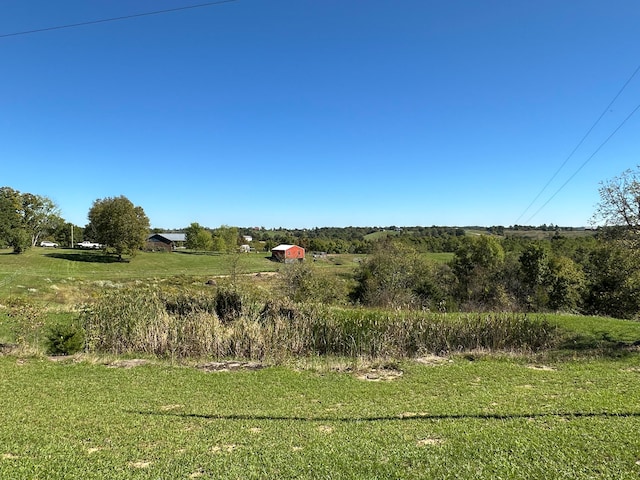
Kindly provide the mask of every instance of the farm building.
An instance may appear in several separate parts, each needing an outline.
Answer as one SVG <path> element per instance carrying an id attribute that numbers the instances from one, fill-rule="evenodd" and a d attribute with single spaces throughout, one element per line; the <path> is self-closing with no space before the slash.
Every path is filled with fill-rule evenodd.
<path id="1" fill-rule="evenodd" d="M 271 250 L 272 255 L 272 259 L 283 262 L 287 263 L 291 263 L 296 260 L 300 261 L 304 260 L 305 256 L 305 249 L 299 246 L 295 245 L 291 245 L 281 244 Z"/>
<path id="2" fill-rule="evenodd" d="M 157 251 L 162 250 L 171 251 L 183 245 L 186 240 L 186 235 L 183 233 L 157 233 L 151 235 L 147 238 L 146 245 L 147 250 Z"/>

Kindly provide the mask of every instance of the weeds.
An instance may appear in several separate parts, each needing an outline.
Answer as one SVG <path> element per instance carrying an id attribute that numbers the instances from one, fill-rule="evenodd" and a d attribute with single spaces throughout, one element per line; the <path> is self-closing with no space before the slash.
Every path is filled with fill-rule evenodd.
<path id="1" fill-rule="evenodd" d="M 105 353 L 145 353 L 168 357 L 198 357 L 231 358 L 255 360 L 289 358 L 300 355 L 330 355 L 352 357 L 412 357 L 429 353 L 458 352 L 482 349 L 496 351 L 503 350 L 536 351 L 549 346 L 556 341 L 556 328 L 545 321 L 517 314 L 467 314 L 453 315 L 419 312 L 331 308 L 319 305 L 249 301 L 238 292 L 220 291 L 211 297 L 185 293 L 169 298 L 156 291 L 144 289 L 125 289 L 117 291 L 105 291 L 93 305 L 85 309 L 82 315 L 89 351 Z"/>

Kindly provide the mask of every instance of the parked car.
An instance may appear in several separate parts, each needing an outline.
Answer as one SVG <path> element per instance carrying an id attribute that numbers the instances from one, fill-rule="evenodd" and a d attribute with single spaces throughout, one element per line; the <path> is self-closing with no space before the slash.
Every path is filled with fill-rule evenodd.
<path id="1" fill-rule="evenodd" d="M 104 246 L 102 244 L 93 242 L 85 241 L 78 243 L 76 245 L 77 248 L 86 249 L 100 249 Z"/>
<path id="2" fill-rule="evenodd" d="M 54 242 L 48 241 L 43 241 L 39 243 L 41 247 L 54 248 L 58 248 L 59 244 Z"/>

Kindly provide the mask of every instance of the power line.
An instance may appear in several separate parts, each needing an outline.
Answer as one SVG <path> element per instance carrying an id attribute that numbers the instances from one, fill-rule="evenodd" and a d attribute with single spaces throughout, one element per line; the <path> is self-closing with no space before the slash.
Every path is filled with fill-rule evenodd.
<path id="1" fill-rule="evenodd" d="M 4 38 L 9 37 L 25 35 L 49 31 L 72 28 L 89 25 L 118 21 L 140 17 L 170 13 L 184 10 L 200 8 L 219 5 L 239 1 L 237 0 L 218 0 L 218 1 L 168 9 L 154 11 L 137 14 L 108 18 L 71 24 L 62 25 L 12 33 L 4 34 L 0 34 L 0 38 Z"/>
<path id="2" fill-rule="evenodd" d="M 622 93 L 631 81 L 640 70 L 640 65 L 639 65 L 600 115 L 564 161 L 536 196 L 516 220 L 513 224 L 517 224 L 518 222 L 538 199 L 560 172 L 578 149 L 586 139 Z M 525 224 L 536 215 L 534 213 Z"/>
<path id="3" fill-rule="evenodd" d="M 528 218 L 525 224 L 529 222 L 533 218 L 554 198 L 584 167 L 599 151 L 623 126 L 640 108 L 640 103 L 634 109 L 618 126 L 597 148 L 580 166 L 556 191 L 535 213 Z"/>

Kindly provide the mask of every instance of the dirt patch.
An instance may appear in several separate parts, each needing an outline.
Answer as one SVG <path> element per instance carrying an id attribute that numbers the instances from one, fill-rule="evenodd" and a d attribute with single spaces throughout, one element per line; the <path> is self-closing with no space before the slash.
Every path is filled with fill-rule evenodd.
<path id="1" fill-rule="evenodd" d="M 265 367 L 261 362 L 246 362 L 228 361 L 226 362 L 209 362 L 196 365 L 196 368 L 205 372 L 221 372 L 245 370 L 251 370 L 249 371 L 259 370 Z"/>
<path id="2" fill-rule="evenodd" d="M 0 343 L 0 354 L 9 354 L 11 353 L 18 348 L 18 345 L 16 344 L 4 343 Z"/>
<path id="3" fill-rule="evenodd" d="M 416 358 L 416 362 L 424 365 L 431 366 L 438 366 L 453 363 L 453 360 L 443 357 L 436 355 L 428 355 Z"/>
<path id="4" fill-rule="evenodd" d="M 318 427 L 318 430 L 323 433 L 332 433 L 334 430 L 334 428 L 330 426 L 326 425 L 322 425 Z"/>
<path id="5" fill-rule="evenodd" d="M 234 451 L 237 447 L 235 444 L 228 444 L 226 445 L 217 445 L 212 447 L 211 450 L 212 453 L 230 453 Z"/>
<path id="6" fill-rule="evenodd" d="M 169 411 L 179 409 L 184 407 L 184 405 L 180 404 L 174 404 L 170 405 L 165 405 L 160 407 L 160 410 L 165 411 Z"/>
<path id="7" fill-rule="evenodd" d="M 531 365 L 526 365 L 526 369 L 527 368 L 540 371 L 554 371 L 558 370 L 554 367 L 543 365 L 529 364 Z"/>
<path id="8" fill-rule="evenodd" d="M 404 374 L 401 370 L 390 368 L 383 368 L 379 369 L 373 368 L 369 370 L 364 372 L 360 372 L 357 376 L 358 379 L 365 381 L 379 382 L 384 381 L 391 381 L 399 378 Z"/>
<path id="9" fill-rule="evenodd" d="M 130 462 L 129 465 L 130 467 L 140 469 L 148 468 L 151 464 L 151 462 L 147 461 L 138 461 L 136 462 Z"/>
<path id="10" fill-rule="evenodd" d="M 444 439 L 443 439 L 436 437 L 426 437 L 426 438 L 419 440 L 416 442 L 417 446 L 422 446 L 439 445 L 443 443 L 444 443 Z"/>
<path id="11" fill-rule="evenodd" d="M 132 368 L 142 366 L 151 363 L 149 360 L 141 359 L 125 359 L 121 360 L 116 360 L 112 362 L 107 365 L 108 368 Z"/>
<path id="12" fill-rule="evenodd" d="M 4 453 L 1 458 L 5 460 L 10 460 L 19 459 L 20 457 L 11 453 Z"/>

